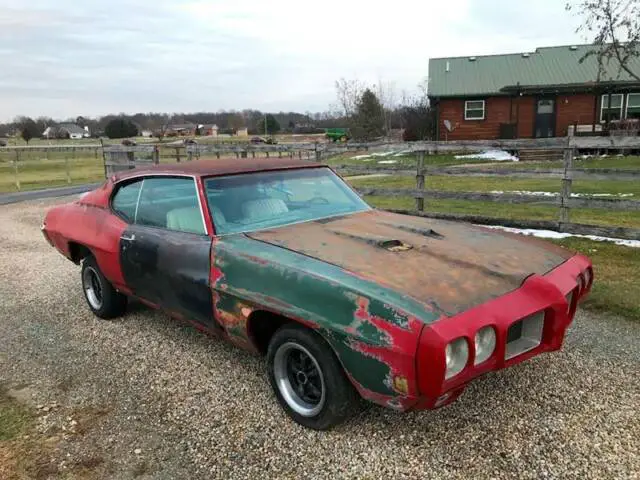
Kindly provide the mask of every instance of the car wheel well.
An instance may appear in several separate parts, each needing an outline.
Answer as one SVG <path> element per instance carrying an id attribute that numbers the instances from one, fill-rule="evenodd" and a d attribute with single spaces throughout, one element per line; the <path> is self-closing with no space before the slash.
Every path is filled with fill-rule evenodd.
<path id="1" fill-rule="evenodd" d="M 271 338 L 279 328 L 286 324 L 295 322 L 288 318 L 268 311 L 257 310 L 252 312 L 247 321 L 247 330 L 250 338 L 257 349 L 262 355 L 266 355 Z"/>
<path id="2" fill-rule="evenodd" d="M 69 242 L 68 246 L 69 248 L 70 259 L 75 263 L 78 264 L 85 258 L 92 255 L 91 250 L 86 246 L 76 242 Z"/>

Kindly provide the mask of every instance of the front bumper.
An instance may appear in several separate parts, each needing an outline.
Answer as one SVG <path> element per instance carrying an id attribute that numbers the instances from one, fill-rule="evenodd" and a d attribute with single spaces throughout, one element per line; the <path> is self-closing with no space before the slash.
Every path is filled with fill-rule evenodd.
<path id="1" fill-rule="evenodd" d="M 582 255 L 576 255 L 544 276 L 532 275 L 516 290 L 460 314 L 442 319 L 422 329 L 417 356 L 417 370 L 419 397 L 411 409 L 428 409 L 441 407 L 455 400 L 470 381 L 490 371 L 502 369 L 521 362 L 541 353 L 560 349 L 567 329 L 574 317 L 577 304 L 590 290 L 593 282 L 593 272 L 590 260 Z M 507 334 L 511 325 L 539 312 L 544 312 L 544 321 L 538 346 L 513 356 L 507 353 Z M 467 339 L 469 354 L 465 368 L 455 376 L 445 380 L 446 363 L 445 350 L 448 343 L 459 338 Z M 475 334 L 484 326 L 493 326 L 496 334 L 496 347 L 489 359 L 475 366 Z"/>

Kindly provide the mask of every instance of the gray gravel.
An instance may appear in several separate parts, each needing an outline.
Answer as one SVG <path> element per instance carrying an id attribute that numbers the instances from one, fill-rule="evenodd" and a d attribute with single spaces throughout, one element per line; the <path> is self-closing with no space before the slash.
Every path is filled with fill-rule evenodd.
<path id="1" fill-rule="evenodd" d="M 291 422 L 277 405 L 266 382 L 263 361 L 215 339 L 211 339 L 142 306 L 134 304 L 124 319 L 100 322 L 89 313 L 80 290 L 79 269 L 48 246 L 38 230 L 45 208 L 64 200 L 58 199 L 0 207 L 0 382 L 41 411 L 37 428 L 55 437 L 57 445 L 51 459 L 61 472 L 80 464 L 92 469 L 91 478 L 401 478 L 640 478 L 640 358 L 637 345 L 640 338 L 640 323 L 580 312 L 563 351 L 540 357 L 523 365 L 478 379 L 454 405 L 436 411 L 399 414 L 373 406 L 356 418 L 328 433 L 308 431 Z"/>

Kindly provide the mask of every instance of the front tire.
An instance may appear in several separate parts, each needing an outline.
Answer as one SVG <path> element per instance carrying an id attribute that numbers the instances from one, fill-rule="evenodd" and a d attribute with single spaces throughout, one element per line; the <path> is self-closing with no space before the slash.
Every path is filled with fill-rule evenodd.
<path id="1" fill-rule="evenodd" d="M 121 316 L 125 313 L 127 304 L 127 297 L 116 290 L 102 273 L 93 256 L 88 256 L 83 261 L 81 274 L 83 291 L 88 305 L 94 314 L 100 318 L 105 319 L 111 319 Z"/>
<path id="2" fill-rule="evenodd" d="M 359 396 L 347 378 L 332 350 L 318 334 L 301 326 L 288 324 L 282 327 L 274 334 L 269 344 L 267 359 L 269 380 L 279 403 L 292 419 L 303 426 L 317 430 L 326 430 L 342 422 L 355 412 L 359 404 Z"/>

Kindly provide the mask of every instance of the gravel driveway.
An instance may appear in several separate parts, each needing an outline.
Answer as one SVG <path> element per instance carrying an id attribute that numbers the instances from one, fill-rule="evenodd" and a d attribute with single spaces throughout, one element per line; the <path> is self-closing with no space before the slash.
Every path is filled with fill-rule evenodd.
<path id="1" fill-rule="evenodd" d="M 98 322 L 85 304 L 80 287 L 79 268 L 50 248 L 38 231 L 45 208 L 65 200 L 58 198 L 0 207 L 0 383 L 24 401 L 39 408 L 38 428 L 54 446 L 50 460 L 55 479 L 79 464 L 89 473 L 86 478 L 432 478 L 640 478 L 640 323 L 580 312 L 562 352 L 546 355 L 514 368 L 486 376 L 475 382 L 454 405 L 436 411 L 399 414 L 377 407 L 368 408 L 356 418 L 330 432 L 321 433 L 303 429 L 288 419 L 276 403 L 267 384 L 263 361 L 215 339 L 210 339 L 156 312 L 134 304 L 124 319 Z"/>

